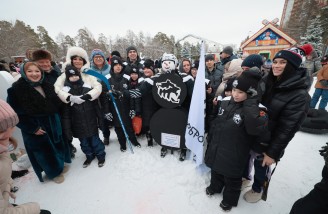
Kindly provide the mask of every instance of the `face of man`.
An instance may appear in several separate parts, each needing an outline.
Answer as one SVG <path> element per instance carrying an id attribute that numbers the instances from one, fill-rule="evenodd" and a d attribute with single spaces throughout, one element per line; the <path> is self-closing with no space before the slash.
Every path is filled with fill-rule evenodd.
<path id="1" fill-rule="evenodd" d="M 137 60 L 137 51 L 135 50 L 131 50 L 128 52 L 128 56 L 131 62 L 132 60 L 133 62 Z"/>
<path id="2" fill-rule="evenodd" d="M 214 60 L 210 60 L 212 59 L 208 60 L 205 62 L 207 68 L 210 69 L 210 70 L 214 68 L 214 63 L 215 65 Z"/>
<path id="3" fill-rule="evenodd" d="M 100 55 L 95 55 L 93 59 L 94 64 L 99 68 L 103 68 L 102 67 L 104 64 L 104 58 Z"/>
<path id="4" fill-rule="evenodd" d="M 226 53 L 221 52 L 223 53 L 219 56 L 223 59 L 228 58 L 230 55 Z"/>
<path id="5" fill-rule="evenodd" d="M 37 61 L 36 62 L 41 69 L 45 72 L 50 72 L 51 70 L 51 61 L 48 59 L 41 59 Z"/>

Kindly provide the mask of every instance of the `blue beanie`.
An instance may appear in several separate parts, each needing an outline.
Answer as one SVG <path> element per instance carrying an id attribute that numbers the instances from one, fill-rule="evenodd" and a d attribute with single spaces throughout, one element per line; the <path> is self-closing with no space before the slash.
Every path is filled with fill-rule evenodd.
<path id="1" fill-rule="evenodd" d="M 90 57 L 90 61 L 93 62 L 93 58 L 97 55 L 98 55 L 102 56 L 105 61 L 106 61 L 106 59 L 105 55 L 102 50 L 98 49 L 94 49 L 91 54 Z"/>

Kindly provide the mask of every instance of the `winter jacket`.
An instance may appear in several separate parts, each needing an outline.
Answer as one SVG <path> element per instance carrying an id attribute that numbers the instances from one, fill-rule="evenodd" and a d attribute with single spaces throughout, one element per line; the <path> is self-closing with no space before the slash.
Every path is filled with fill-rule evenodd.
<path id="1" fill-rule="evenodd" d="M 315 85 L 315 88 L 326 89 L 328 89 L 328 87 L 321 84 L 320 81 L 323 80 L 327 80 L 328 82 L 328 65 L 324 65 L 318 72 L 317 77 L 317 81 Z"/>
<path id="2" fill-rule="evenodd" d="M 311 84 L 312 86 L 313 79 L 313 75 L 314 77 L 317 73 L 322 67 L 321 63 L 319 58 L 315 58 L 317 59 L 310 60 L 306 60 L 304 64 L 304 66 L 307 70 L 309 78 L 310 78 Z"/>
<path id="3" fill-rule="evenodd" d="M 242 177 L 243 172 L 246 162 L 247 164 L 251 143 L 255 141 L 256 137 L 267 131 L 267 122 L 268 118 L 265 116 L 261 116 L 257 100 L 255 99 L 248 99 L 242 102 L 235 103 L 232 97 L 226 97 L 221 103 L 219 111 L 216 117 L 212 122 L 208 137 L 208 147 L 205 156 L 205 164 L 214 171 L 227 177 L 236 178 Z"/>
<path id="4" fill-rule="evenodd" d="M 214 69 L 211 71 L 210 72 L 206 66 L 205 73 L 205 78 L 209 80 L 211 83 L 213 98 L 214 96 L 214 95 L 221 82 L 222 82 L 223 70 L 216 69 L 214 66 Z"/>
<path id="5" fill-rule="evenodd" d="M 286 70 L 287 66 L 286 66 L 285 70 L 279 79 L 273 76 L 272 71 L 263 79 L 266 84 L 266 88 L 262 100 L 263 105 L 268 108 L 269 122 L 269 129 L 271 132 L 271 140 L 268 142 L 269 146 L 266 152 L 266 154 L 277 161 L 279 160 L 288 144 L 292 139 L 297 131 L 298 131 L 308 112 L 310 97 L 307 91 L 308 86 L 307 77 L 307 71 L 303 68 Z"/>
<path id="6" fill-rule="evenodd" d="M 81 104 L 77 104 L 71 105 L 70 103 L 66 105 L 63 111 L 62 116 L 63 129 L 65 130 L 64 133 L 68 135 L 66 139 L 71 139 L 72 137 L 81 138 L 85 138 L 93 136 L 98 134 L 98 127 L 102 127 L 103 118 L 100 108 L 99 104 L 98 99 L 91 101 L 87 100 Z M 81 81 L 81 84 L 71 84 L 66 79 L 65 84 L 63 91 L 67 91 L 69 93 L 73 95 L 83 95 L 88 93 L 92 89 L 89 85 L 85 84 Z"/>
<path id="7" fill-rule="evenodd" d="M 60 71 L 59 73 L 58 70 L 52 68 L 48 74 L 48 72 L 44 72 L 45 76 L 44 77 L 44 81 L 45 81 L 51 84 L 52 85 L 54 85 L 57 79 L 60 75 Z"/>
<path id="8" fill-rule="evenodd" d="M 3 214 L 39 214 L 40 212 L 40 208 L 38 203 L 32 203 L 34 202 L 22 204 L 18 206 L 12 206 L 9 202 L 10 195 L 14 193 L 10 193 L 11 188 L 13 181 L 11 177 L 12 169 L 12 160 L 9 155 L 9 153 L 1 153 L 0 156 L 0 209 L 0 213 Z"/>
<path id="9" fill-rule="evenodd" d="M 135 111 L 136 115 L 140 116 L 142 112 L 142 100 L 141 98 L 137 98 L 135 99 L 130 99 L 130 109 Z M 129 84 L 129 88 L 128 86 L 129 91 L 131 89 L 136 89 L 140 84 L 143 80 L 143 78 L 138 78 L 138 80 L 137 81 L 133 81 L 130 77 Z"/>
<path id="10" fill-rule="evenodd" d="M 110 75 L 108 80 L 114 92 L 114 96 L 115 102 L 120 114 L 122 121 L 124 125 L 127 124 L 127 125 L 131 124 L 131 120 L 129 115 L 130 109 L 130 100 L 129 96 L 120 96 L 128 91 L 128 87 L 129 81 L 130 76 L 126 75 L 123 70 L 120 74 L 114 74 L 113 70 L 111 70 Z M 105 111 L 105 115 L 109 110 L 113 115 L 113 123 L 115 127 L 121 127 L 121 124 L 112 100 L 111 100 L 106 104 Z"/>
<path id="11" fill-rule="evenodd" d="M 46 82 L 42 83 L 41 86 L 45 94 L 45 97 L 40 94 L 37 90 L 21 77 L 18 81 L 13 84 L 11 88 L 8 89 L 8 102 L 18 115 L 19 119 L 19 123 L 17 125 L 21 130 L 26 150 L 34 170 L 40 181 L 43 182 L 42 171 L 46 173 L 47 177 L 51 179 L 57 176 L 62 172 L 64 165 L 64 161 L 70 163 L 71 161 L 68 147 L 64 142 L 62 136 L 62 128 L 58 111 L 59 108 L 62 103 L 58 98 L 54 91 L 53 86 Z M 41 128 L 47 133 L 43 135 L 35 135 L 35 132 Z"/>

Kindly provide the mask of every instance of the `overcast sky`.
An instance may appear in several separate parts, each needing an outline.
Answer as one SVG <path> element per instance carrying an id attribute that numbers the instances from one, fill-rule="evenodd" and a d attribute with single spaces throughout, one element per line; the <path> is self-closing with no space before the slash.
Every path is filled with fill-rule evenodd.
<path id="1" fill-rule="evenodd" d="M 35 0 L 31 1 L 17 0 L 9 0 L 1 3 L 0 20 L 12 21 L 13 22 L 17 19 L 23 21 L 34 29 L 40 25 L 45 27 L 51 37 L 55 40 L 59 32 L 75 37 L 79 28 L 87 27 L 93 34 L 97 38 L 100 33 L 104 33 L 108 37 L 109 35 L 113 39 L 118 35 L 122 36 L 126 35 L 127 30 L 131 30 L 137 33 L 141 31 L 152 36 L 156 35 L 157 32 L 163 32 L 169 36 L 174 35 L 177 40 L 188 34 L 192 34 L 217 42 L 224 44 L 233 43 L 239 47 L 242 40 L 258 31 L 263 26 L 261 23 L 263 19 L 272 20 L 281 17 L 285 0 L 202 0 L 198 1 L 194 0 L 185 1 L 171 0 L 134 0 L 115 1 L 103 0 L 54 0 L 50 1 L 44 0 Z"/>

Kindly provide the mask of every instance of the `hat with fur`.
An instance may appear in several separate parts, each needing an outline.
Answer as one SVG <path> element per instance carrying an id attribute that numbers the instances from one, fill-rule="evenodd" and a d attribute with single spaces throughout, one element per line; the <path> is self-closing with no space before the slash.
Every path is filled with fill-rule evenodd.
<path id="1" fill-rule="evenodd" d="M 35 61 L 46 59 L 50 60 L 51 62 L 52 60 L 52 56 L 50 52 L 46 50 L 40 49 L 33 51 L 32 54 L 32 60 Z"/>
<path id="2" fill-rule="evenodd" d="M 18 124 L 19 120 L 17 115 L 10 105 L 4 101 L 0 99 L 0 132 L 4 132 L 5 131 L 9 128 L 15 127 Z"/>
<path id="3" fill-rule="evenodd" d="M 89 58 L 87 53 L 83 48 L 77 47 L 72 47 L 68 49 L 66 57 L 66 62 L 63 66 L 64 72 L 67 65 L 72 65 L 72 59 L 78 56 L 79 57 L 81 57 L 84 62 L 84 64 L 80 71 L 82 71 L 87 68 L 90 68 L 90 63 Z"/>
<path id="4" fill-rule="evenodd" d="M 233 88 L 236 88 L 247 93 L 252 89 L 257 90 L 258 86 L 258 83 L 261 79 L 262 78 L 259 72 L 252 70 L 245 70 L 247 71 L 243 71 L 240 76 L 237 77 L 233 82 Z"/>

